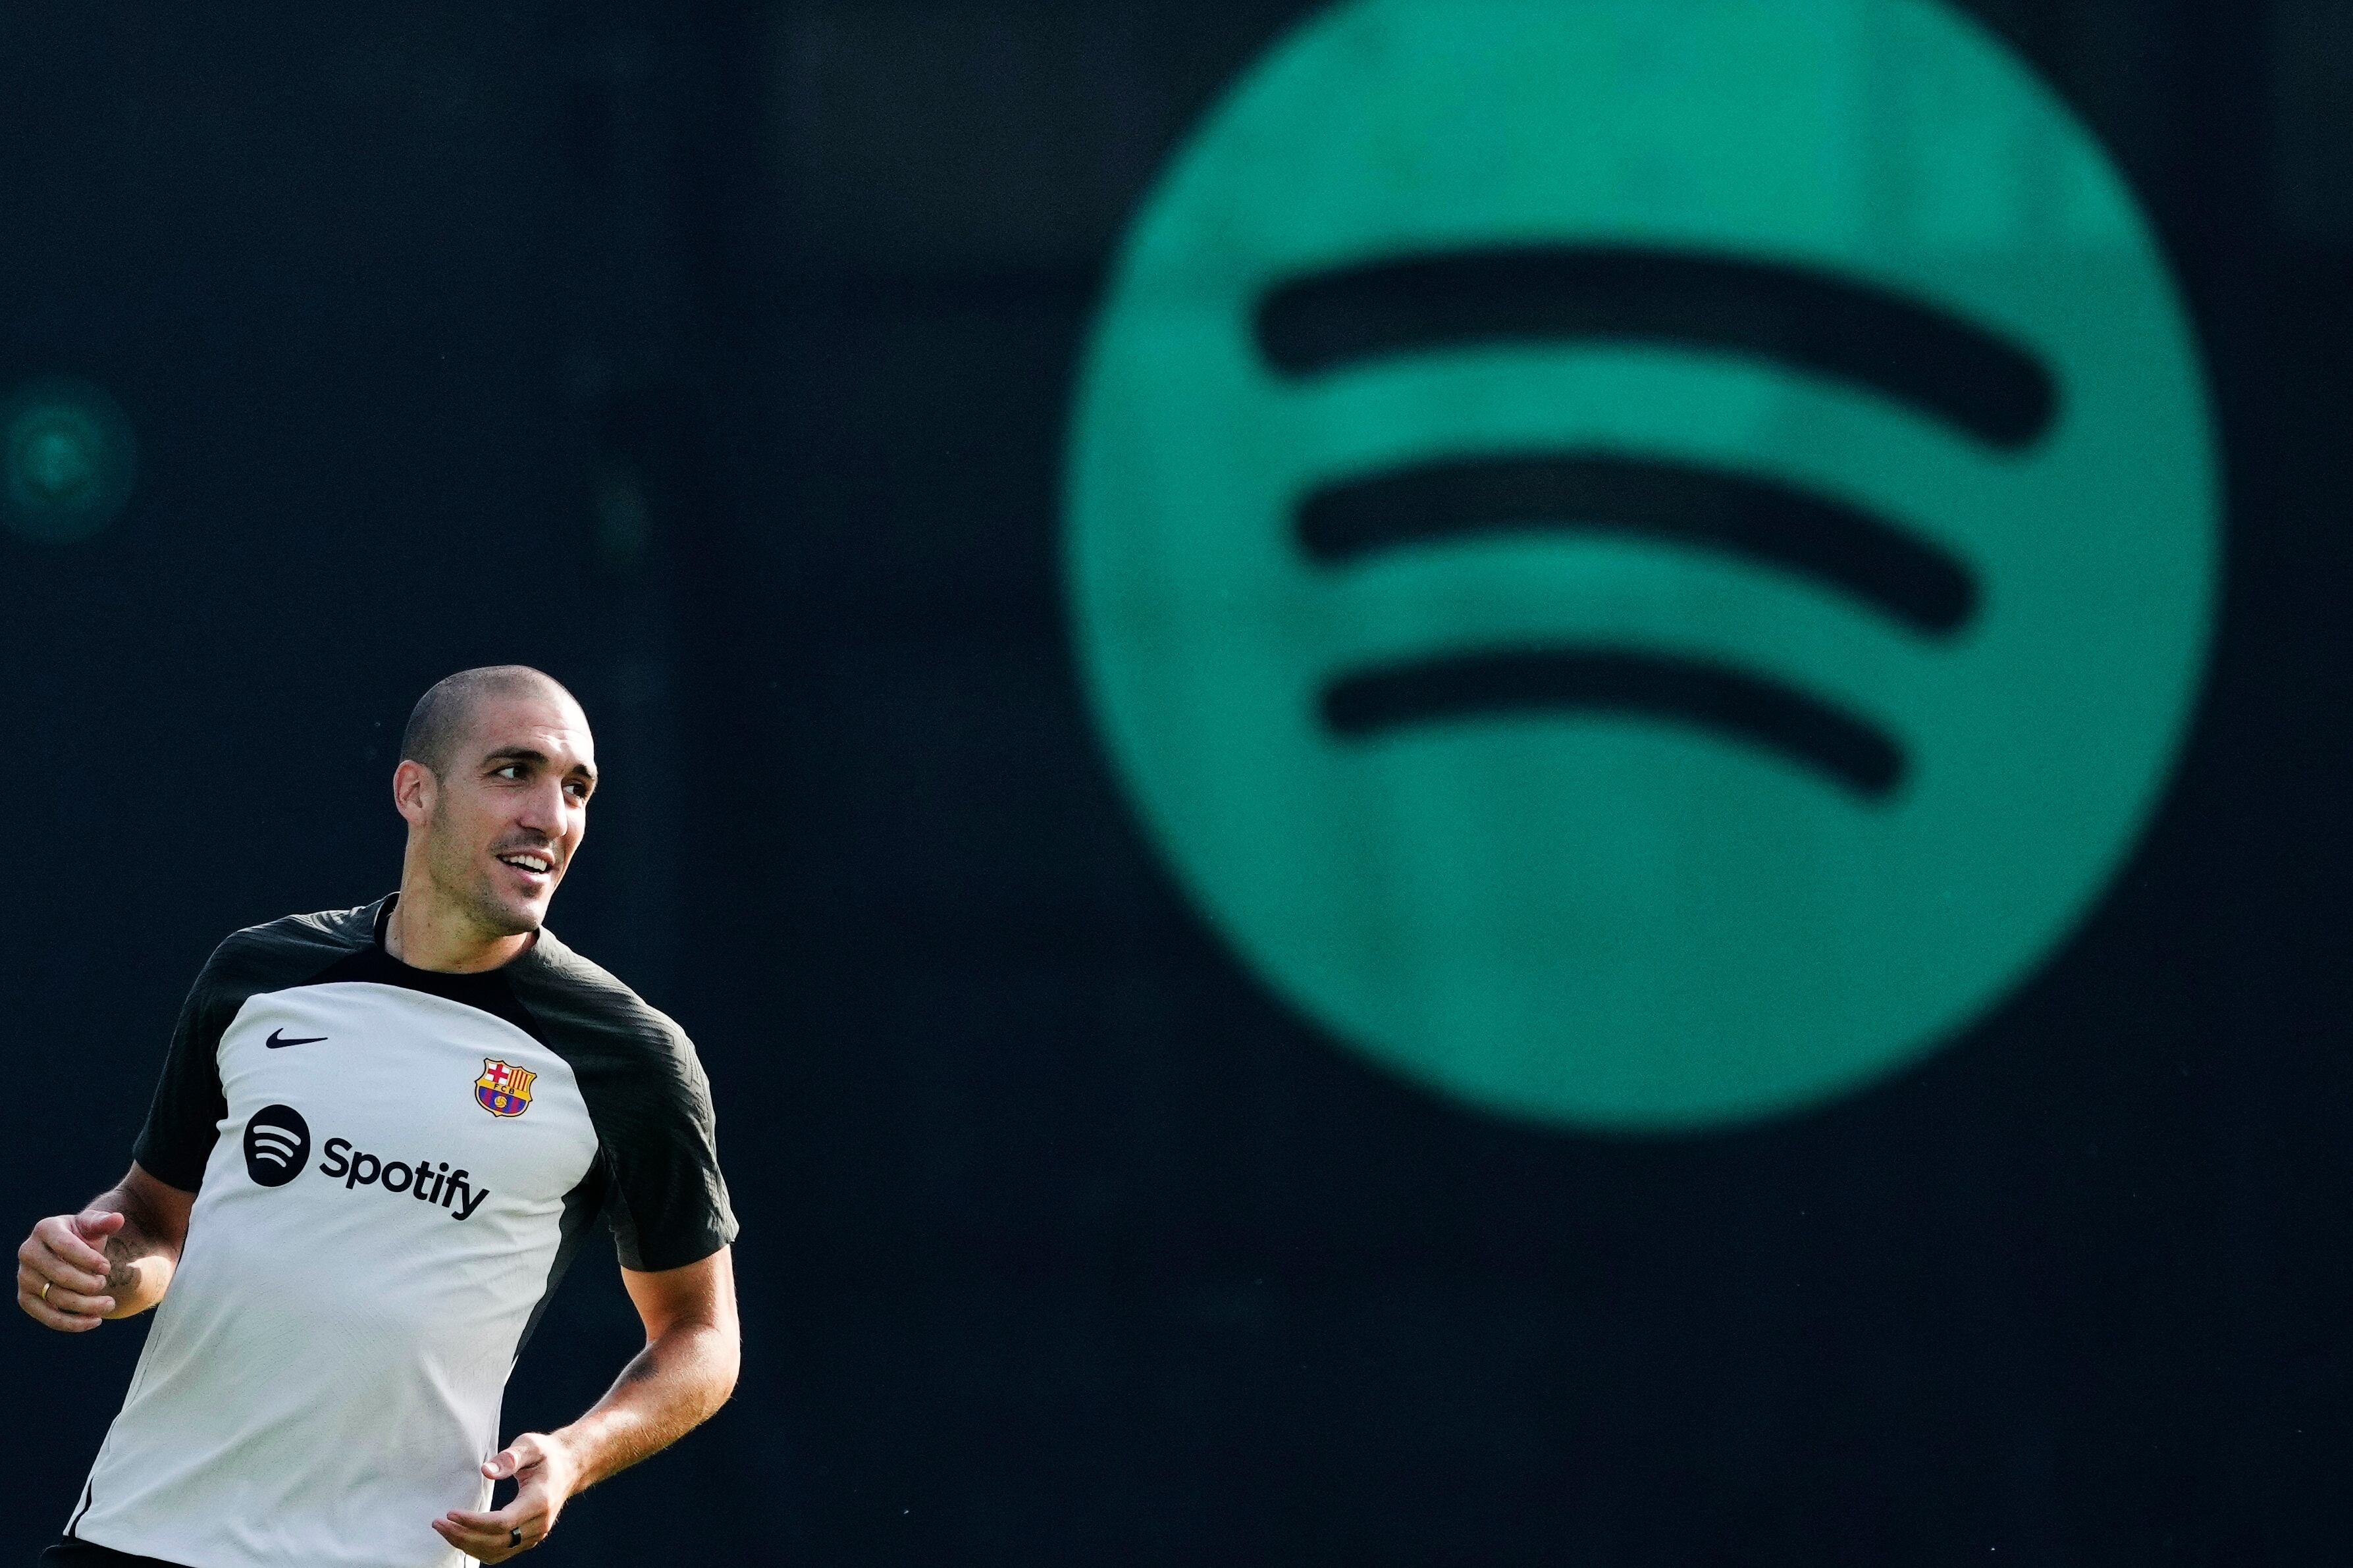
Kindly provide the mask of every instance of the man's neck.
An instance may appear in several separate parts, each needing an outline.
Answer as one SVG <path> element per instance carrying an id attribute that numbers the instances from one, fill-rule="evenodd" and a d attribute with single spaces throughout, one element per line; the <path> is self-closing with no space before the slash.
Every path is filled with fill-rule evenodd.
<path id="1" fill-rule="evenodd" d="M 524 953 L 536 941 L 536 932 L 486 937 L 478 925 L 446 902 L 434 898 L 430 886 L 419 887 L 406 879 L 385 927 L 385 947 L 393 958 L 414 968 L 446 973 L 477 973 L 499 968 Z"/>

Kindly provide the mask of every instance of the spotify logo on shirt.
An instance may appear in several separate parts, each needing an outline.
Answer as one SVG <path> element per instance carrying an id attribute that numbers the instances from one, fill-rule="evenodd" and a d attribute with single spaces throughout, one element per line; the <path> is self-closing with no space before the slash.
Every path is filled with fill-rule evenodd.
<path id="1" fill-rule="evenodd" d="M 1933 0 L 1358 0 L 1316 16 L 1254 65 L 1171 163 L 1129 234 L 1084 363 L 1069 451 L 1067 569 L 1078 650 L 1109 753 L 1168 865 L 1233 951 L 1328 1036 L 1466 1103 L 1561 1124 L 1668 1130 L 1734 1121 L 1818 1103 L 1917 1058 L 1978 1021 L 2067 937 L 2128 854 L 2170 773 L 2203 670 L 2219 546 L 2215 459 L 2196 346 L 2157 242 L 2120 174 L 2070 110 L 1995 37 Z"/>
<path id="2" fill-rule="evenodd" d="M 343 1137 L 327 1138 L 319 1172 L 352 1193 L 364 1186 L 448 1211 L 454 1220 L 470 1220 L 490 1194 L 489 1188 L 474 1184 L 471 1172 L 444 1160 L 391 1161 L 358 1148 Z M 257 1185 L 270 1188 L 284 1186 L 300 1175 L 311 1154 L 311 1133 L 304 1117 L 293 1108 L 280 1103 L 257 1111 L 248 1121 L 242 1142 L 248 1173 Z"/>
<path id="3" fill-rule="evenodd" d="M 311 1152 L 311 1134 L 305 1119 L 291 1106 L 277 1104 L 258 1110 L 248 1121 L 243 1136 L 243 1152 L 249 1176 L 257 1185 L 274 1188 L 287 1184 L 301 1173 Z"/>

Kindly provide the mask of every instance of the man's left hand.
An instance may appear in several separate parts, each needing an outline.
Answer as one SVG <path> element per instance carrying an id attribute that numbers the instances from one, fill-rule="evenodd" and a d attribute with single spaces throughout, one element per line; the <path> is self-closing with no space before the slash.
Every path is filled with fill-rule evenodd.
<path id="1" fill-rule="evenodd" d="M 505 1507 L 491 1512 L 454 1510 L 431 1525 L 448 1544 L 485 1564 L 499 1563 L 539 1545 L 550 1532 L 578 1477 L 577 1467 L 561 1440 L 543 1434 L 524 1434 L 482 1466 L 482 1474 L 494 1481 L 512 1478 L 519 1482 L 518 1493 Z"/>

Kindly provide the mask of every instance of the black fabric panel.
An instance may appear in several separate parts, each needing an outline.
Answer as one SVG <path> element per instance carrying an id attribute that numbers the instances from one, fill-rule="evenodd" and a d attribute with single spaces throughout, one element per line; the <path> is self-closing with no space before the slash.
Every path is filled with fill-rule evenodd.
<path id="1" fill-rule="evenodd" d="M 93 1500 L 94 1490 L 94 1479 L 87 1480 L 79 1502 L 67 1528 L 66 1543 L 73 1543 L 73 1531 L 89 1511 Z"/>
<path id="2" fill-rule="evenodd" d="M 532 952 L 507 968 L 522 1003 L 540 1023 L 540 1037 L 572 1066 L 594 1123 L 613 1188 L 609 1209 L 621 1263 L 635 1271 L 659 1271 L 697 1262 L 733 1242 L 738 1230 L 718 1161 L 710 1088 L 691 1043 L 674 1022 L 645 1003 L 622 983 L 543 931 Z"/>
<path id="3" fill-rule="evenodd" d="M 367 983 L 396 986 L 441 997 L 492 1015 L 546 1044 L 545 1033 L 517 999 L 510 974 L 523 959 L 493 970 L 470 973 L 438 972 L 413 967 L 390 955 L 383 936 L 396 897 L 396 893 L 373 907 L 368 941 L 310 979 L 307 984 Z"/>
<path id="4" fill-rule="evenodd" d="M 187 994 L 175 1025 L 144 1124 L 133 1142 L 133 1160 L 157 1179 L 182 1191 L 196 1192 L 226 1107 L 216 1055 L 219 1036 L 242 999 L 222 1010 L 218 989 L 207 984 L 219 955 L 217 950 Z"/>
<path id="5" fill-rule="evenodd" d="M 601 1152 L 582 1180 L 565 1197 L 561 1215 L 559 1246 L 551 1264 L 541 1297 L 533 1306 L 517 1342 L 514 1354 L 519 1359 L 589 1232 L 591 1220 L 611 1202 L 611 1184 L 606 1162 Z"/>
<path id="6" fill-rule="evenodd" d="M 235 932 L 215 949 L 185 1000 L 146 1119 L 133 1144 L 133 1159 L 153 1176 L 183 1191 L 196 1192 L 227 1106 L 218 1074 L 217 1049 L 222 1034 L 250 995 L 304 983 L 368 943 L 379 906 L 291 917 Z"/>

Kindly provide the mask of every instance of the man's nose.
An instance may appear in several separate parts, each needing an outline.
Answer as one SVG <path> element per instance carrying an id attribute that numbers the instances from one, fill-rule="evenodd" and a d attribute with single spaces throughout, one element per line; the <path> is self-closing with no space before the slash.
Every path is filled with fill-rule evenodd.
<path id="1" fill-rule="evenodd" d="M 560 837 L 565 826 L 564 795 L 561 781 L 550 781 L 546 784 L 525 791 L 516 820 L 519 826 L 542 833 L 552 838 Z"/>

